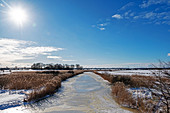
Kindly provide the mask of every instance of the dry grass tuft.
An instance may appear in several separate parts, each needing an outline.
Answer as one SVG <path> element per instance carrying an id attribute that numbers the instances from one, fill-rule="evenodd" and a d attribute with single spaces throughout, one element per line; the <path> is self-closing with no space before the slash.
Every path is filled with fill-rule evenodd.
<path id="1" fill-rule="evenodd" d="M 133 108 L 136 104 L 134 99 L 132 98 L 132 94 L 127 91 L 123 82 L 116 82 L 112 87 L 112 93 L 114 97 L 115 97 L 117 102 L 122 105 L 127 105 L 125 106 L 132 107 Z"/>

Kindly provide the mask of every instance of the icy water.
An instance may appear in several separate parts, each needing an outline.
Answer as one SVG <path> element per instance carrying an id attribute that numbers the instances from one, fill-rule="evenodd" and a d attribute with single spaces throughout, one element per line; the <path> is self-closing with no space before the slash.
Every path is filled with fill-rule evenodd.
<path id="1" fill-rule="evenodd" d="M 121 108 L 112 98 L 110 94 L 111 90 L 108 82 L 102 79 L 102 78 L 95 74 L 90 72 L 86 72 L 86 73 L 78 75 L 78 76 L 71 78 L 67 80 L 62 83 L 62 88 L 56 93 L 52 96 L 50 97 L 30 105 L 25 106 L 23 105 L 18 107 L 10 108 L 0 111 L 2 113 L 23 113 L 21 112 L 28 113 L 78 113 L 127 113 L 131 112 Z"/>

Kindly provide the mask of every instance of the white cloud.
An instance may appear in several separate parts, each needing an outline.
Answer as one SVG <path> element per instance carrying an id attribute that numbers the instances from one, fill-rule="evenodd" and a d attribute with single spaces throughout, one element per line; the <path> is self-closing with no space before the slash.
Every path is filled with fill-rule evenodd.
<path id="1" fill-rule="evenodd" d="M 102 31 L 106 29 L 105 27 L 111 23 L 109 22 L 97 22 L 100 24 L 93 25 L 91 26 L 101 30 Z"/>
<path id="2" fill-rule="evenodd" d="M 35 42 L 27 41 L 12 39 L 4 38 L 0 38 L 0 59 L 1 65 L 6 66 L 10 66 L 15 63 L 16 63 L 16 61 L 20 60 L 24 60 L 33 59 L 37 57 L 39 56 L 37 55 L 49 55 L 52 53 L 50 52 L 60 51 L 58 50 L 63 50 L 63 48 L 48 47 L 44 46 L 46 47 L 40 46 L 35 46 L 36 43 Z"/>
<path id="3" fill-rule="evenodd" d="M 64 59 L 60 56 L 47 56 L 47 58 L 52 59 L 58 59 L 59 61 L 68 62 L 72 62 L 77 60 L 74 60 Z"/>
<path id="4" fill-rule="evenodd" d="M 170 56 L 170 53 L 168 53 L 168 56 Z"/>
<path id="5" fill-rule="evenodd" d="M 54 59 L 61 59 L 63 57 L 57 56 L 47 56 L 47 58 Z"/>
<path id="6" fill-rule="evenodd" d="M 112 18 L 121 19 L 122 19 L 122 16 L 120 14 L 116 14 L 112 16 Z"/>
<path id="7" fill-rule="evenodd" d="M 101 30 L 105 30 L 105 28 L 98 28 Z"/>
<path id="8" fill-rule="evenodd" d="M 62 50 L 64 49 L 60 48 L 48 47 L 47 47 L 26 47 L 28 48 L 21 49 L 21 53 L 29 55 L 34 55 L 38 54 L 49 55 L 50 52 Z"/>

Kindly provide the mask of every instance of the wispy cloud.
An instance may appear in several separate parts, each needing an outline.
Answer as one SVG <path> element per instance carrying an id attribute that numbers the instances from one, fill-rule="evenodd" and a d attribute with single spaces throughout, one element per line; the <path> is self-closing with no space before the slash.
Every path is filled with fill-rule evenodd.
<path id="1" fill-rule="evenodd" d="M 152 12 L 149 12 L 145 14 L 143 18 L 150 19 L 154 19 L 157 14 Z"/>
<path id="2" fill-rule="evenodd" d="M 145 2 L 141 3 L 130 5 L 128 4 L 132 4 L 132 3 L 127 4 L 121 8 L 121 9 L 123 8 L 124 9 L 120 11 L 120 9 L 116 12 L 120 13 L 112 16 L 115 18 L 120 19 L 127 19 L 131 20 L 128 22 L 134 22 L 138 20 L 138 19 L 142 20 L 142 19 L 144 20 L 144 24 L 155 24 L 159 25 L 163 24 L 170 25 L 170 11 L 166 9 L 170 9 L 170 1 L 168 0 L 149 0 L 147 1 L 143 1 Z M 153 9 L 146 9 L 146 7 L 149 7 L 151 5 L 155 5 L 157 4 L 162 4 L 161 7 L 156 7 L 158 6 L 153 7 Z M 138 12 L 134 11 L 133 7 L 140 9 Z M 128 6 L 128 9 L 127 7 Z"/>
<path id="3" fill-rule="evenodd" d="M 40 55 L 50 55 L 52 51 L 53 52 L 59 51 L 64 49 L 62 48 L 51 47 L 41 46 L 34 46 L 37 45 L 35 42 L 20 40 L 5 38 L 0 38 L 0 61 L 2 65 L 4 65 L 8 66 L 15 63 L 17 62 L 15 61 L 22 60 L 34 59 Z"/>
<path id="4" fill-rule="evenodd" d="M 148 0 L 146 1 L 142 1 L 144 2 L 140 5 L 138 5 L 142 8 L 146 8 L 152 5 L 159 4 L 165 4 L 170 5 L 170 1 L 168 0 Z"/>
<path id="5" fill-rule="evenodd" d="M 111 17 L 113 18 L 120 19 L 124 18 L 119 14 L 116 14 Z"/>
<path id="6" fill-rule="evenodd" d="M 170 25 L 170 0 L 146 0 L 142 2 L 141 1 L 137 2 L 131 2 L 126 4 L 116 11 L 112 17 L 103 19 L 99 19 L 99 20 L 98 24 L 92 26 L 92 27 L 100 29 L 101 31 L 105 29 L 113 20 L 114 17 L 114 21 L 118 21 L 122 19 L 130 20 L 127 22 L 134 22 L 132 23 L 139 21 L 142 23 L 140 24 L 147 24 L 164 25 Z M 154 7 L 148 9 L 147 7 L 151 6 L 152 4 Z M 161 5 L 161 6 L 159 5 L 159 8 L 157 4 L 162 4 Z M 104 24 L 107 22 L 109 22 L 109 24 Z M 116 19 L 118 20 L 115 20 Z M 109 21 L 106 21 L 107 20 Z"/>
<path id="7" fill-rule="evenodd" d="M 120 8 L 119 11 L 127 9 L 129 7 L 133 6 L 135 4 L 132 2 L 130 2 Z"/>

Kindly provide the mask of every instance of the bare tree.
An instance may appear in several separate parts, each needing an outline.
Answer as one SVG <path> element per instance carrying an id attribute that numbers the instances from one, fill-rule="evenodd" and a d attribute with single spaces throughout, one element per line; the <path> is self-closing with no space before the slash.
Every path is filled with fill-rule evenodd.
<path id="1" fill-rule="evenodd" d="M 152 93 L 156 98 L 158 100 L 155 107 L 154 112 L 159 112 L 160 110 L 167 113 L 170 113 L 170 69 L 169 71 L 170 67 L 170 62 L 167 63 L 167 62 L 158 61 L 160 62 L 160 67 L 163 69 L 161 69 L 157 72 L 153 72 L 156 78 L 156 80 L 152 82 L 153 86 L 152 84 L 153 87 L 151 88 L 149 88 Z"/>

